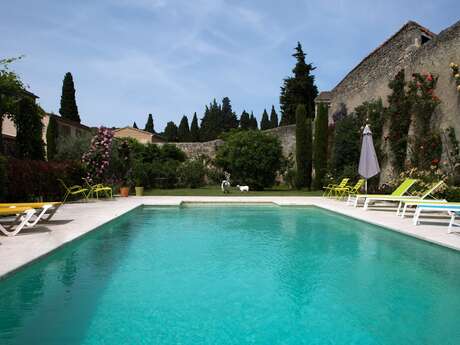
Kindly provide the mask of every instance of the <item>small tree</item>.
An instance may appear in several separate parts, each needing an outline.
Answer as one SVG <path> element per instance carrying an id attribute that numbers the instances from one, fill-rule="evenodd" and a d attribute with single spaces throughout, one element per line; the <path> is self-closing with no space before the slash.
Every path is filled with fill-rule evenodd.
<path id="1" fill-rule="evenodd" d="M 46 134 L 46 150 L 48 162 L 54 160 L 57 152 L 58 132 L 58 127 L 56 119 L 54 115 L 50 113 L 49 117 L 49 121 Z"/>
<path id="2" fill-rule="evenodd" d="M 218 148 L 216 159 L 216 164 L 223 169 L 231 173 L 232 183 L 248 185 L 251 189 L 260 190 L 264 188 L 273 186 L 278 171 L 280 170 L 282 162 L 282 148 L 278 138 L 259 131 L 247 130 L 249 131 L 237 131 L 228 135 L 223 145 Z"/>
<path id="3" fill-rule="evenodd" d="M 240 128 L 243 129 L 250 129 L 251 124 L 250 121 L 250 117 L 248 113 L 244 110 L 243 111 L 240 118 Z"/>
<path id="4" fill-rule="evenodd" d="M 260 124 L 260 129 L 263 130 L 269 129 L 271 128 L 271 124 L 269 118 L 268 119 L 268 114 L 265 108 L 263 113 Z"/>
<path id="5" fill-rule="evenodd" d="M 257 130 L 258 129 L 258 125 L 257 120 L 254 115 L 252 111 L 251 113 L 249 123 L 249 128 L 253 130 Z"/>
<path id="6" fill-rule="evenodd" d="M 138 129 L 138 127 L 135 121 L 133 124 L 133 128 Z"/>
<path id="7" fill-rule="evenodd" d="M 63 82 L 61 99 L 60 108 L 59 112 L 63 118 L 80 123 L 80 119 L 76 102 L 75 93 L 75 89 L 72 75 L 69 71 L 65 75 Z"/>
<path id="8" fill-rule="evenodd" d="M 167 123 L 167 124 L 164 131 L 164 135 L 167 141 L 170 142 L 175 142 L 177 141 L 178 131 L 177 127 L 174 122 L 171 121 Z"/>
<path id="9" fill-rule="evenodd" d="M 153 118 L 152 114 L 149 113 L 148 115 L 148 119 L 145 126 L 144 130 L 151 133 L 155 133 L 154 126 Z"/>
<path id="10" fill-rule="evenodd" d="M 328 106 L 321 102 L 318 106 L 318 113 L 315 122 L 314 148 L 313 153 L 313 160 L 315 171 L 315 177 L 313 186 L 315 190 L 320 190 L 322 187 L 324 178 L 327 172 L 327 160 L 328 138 Z"/>
<path id="11" fill-rule="evenodd" d="M 198 125 L 198 121 L 196 112 L 195 112 L 191 123 L 190 132 L 190 138 L 192 142 L 198 142 L 200 141 L 200 137 L 199 134 L 200 130 Z"/>
<path id="12" fill-rule="evenodd" d="M 275 110 L 274 105 L 272 105 L 272 107 L 270 117 L 271 128 L 275 128 L 278 127 L 278 116 Z"/>
<path id="13" fill-rule="evenodd" d="M 184 115 L 182 118 L 178 128 L 177 134 L 177 138 L 179 142 L 190 142 L 191 140 L 190 130 L 188 120 L 188 118 Z"/>
<path id="14" fill-rule="evenodd" d="M 312 162 L 312 132 L 311 119 L 307 118 L 306 109 L 303 104 L 298 104 L 296 112 L 296 187 L 299 188 L 305 187 L 310 188 L 311 184 Z"/>

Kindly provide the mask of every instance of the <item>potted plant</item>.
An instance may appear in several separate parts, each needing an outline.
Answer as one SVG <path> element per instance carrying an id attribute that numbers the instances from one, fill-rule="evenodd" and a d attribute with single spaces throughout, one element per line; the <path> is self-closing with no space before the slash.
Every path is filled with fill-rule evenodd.
<path id="1" fill-rule="evenodd" d="M 130 188 L 133 184 L 132 179 L 132 174 L 131 169 L 129 169 L 126 174 L 124 179 L 122 181 L 120 189 L 120 195 L 123 197 L 128 197 L 129 195 Z"/>
<path id="2" fill-rule="evenodd" d="M 144 182 L 146 179 L 145 167 L 143 165 L 141 161 L 136 161 L 134 164 L 133 171 L 133 175 L 135 184 L 135 188 L 136 196 L 143 196 L 144 188 Z"/>

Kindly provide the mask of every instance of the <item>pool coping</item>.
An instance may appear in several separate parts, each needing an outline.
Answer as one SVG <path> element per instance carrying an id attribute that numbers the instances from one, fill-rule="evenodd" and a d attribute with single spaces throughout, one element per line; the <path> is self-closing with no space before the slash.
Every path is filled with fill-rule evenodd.
<path id="1" fill-rule="evenodd" d="M 177 197 L 140 197 L 116 198 L 111 201 L 102 201 L 86 203 L 66 204 L 57 212 L 55 218 L 58 222 L 43 223 L 40 227 L 41 231 L 30 230 L 13 237 L 0 236 L 0 281 L 18 270 L 53 252 L 57 249 L 114 220 L 141 206 L 185 206 L 190 203 L 207 205 L 256 204 L 266 205 L 271 204 L 283 207 L 290 206 L 315 206 L 348 217 L 425 241 L 454 250 L 460 251 L 460 233 L 447 234 L 447 225 L 441 226 L 425 225 L 413 226 L 410 218 L 402 219 L 393 214 L 389 214 L 382 211 L 365 210 L 348 206 L 344 202 L 318 197 L 284 197 L 246 196 L 193 197 L 189 196 Z"/>

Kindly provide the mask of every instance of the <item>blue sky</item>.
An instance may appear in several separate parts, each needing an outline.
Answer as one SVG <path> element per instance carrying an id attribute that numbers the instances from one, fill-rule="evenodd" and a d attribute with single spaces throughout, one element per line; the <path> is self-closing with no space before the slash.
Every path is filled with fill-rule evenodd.
<path id="1" fill-rule="evenodd" d="M 149 112 L 153 114 L 156 130 L 162 130 L 167 121 L 173 120 L 177 123 L 183 114 L 190 116 L 196 111 L 201 117 L 205 106 L 214 98 L 219 100 L 228 95 L 238 115 L 244 109 L 252 111 L 259 119 L 264 108 L 270 108 L 273 103 L 278 109 L 279 91 L 283 78 L 290 74 L 294 61 L 291 55 L 298 40 L 302 43 L 308 60 L 318 67 L 314 72 L 319 90 L 329 90 L 367 54 L 395 32 L 408 20 L 414 20 L 437 33 L 460 19 L 460 0 L 378 1 L 298 1 L 150 0 L 54 0 L 26 1 L 16 0 L 3 4 L 0 14 L 0 57 L 10 57 L 25 54 L 25 58 L 12 66 L 34 93 L 40 96 L 40 104 L 48 111 L 58 112 L 63 75 L 69 70 L 73 75 L 77 91 L 77 102 L 83 123 L 90 125 L 126 126 L 135 121 L 143 128 Z"/>

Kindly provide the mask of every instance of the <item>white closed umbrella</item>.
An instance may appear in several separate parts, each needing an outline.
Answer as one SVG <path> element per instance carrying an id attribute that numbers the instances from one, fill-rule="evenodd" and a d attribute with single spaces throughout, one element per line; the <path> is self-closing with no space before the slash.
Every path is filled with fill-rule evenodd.
<path id="1" fill-rule="evenodd" d="M 365 189 L 367 194 L 367 180 L 372 177 L 376 175 L 380 172 L 380 169 L 372 138 L 372 133 L 368 124 L 365 125 L 362 135 L 362 144 L 359 165 L 358 171 L 361 176 L 366 179 Z"/>

